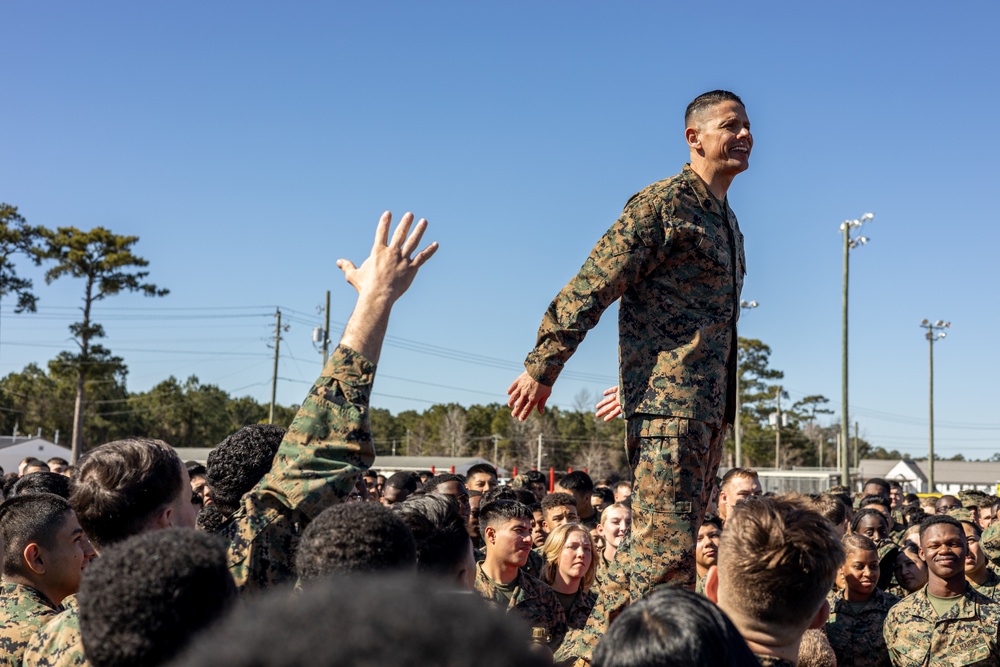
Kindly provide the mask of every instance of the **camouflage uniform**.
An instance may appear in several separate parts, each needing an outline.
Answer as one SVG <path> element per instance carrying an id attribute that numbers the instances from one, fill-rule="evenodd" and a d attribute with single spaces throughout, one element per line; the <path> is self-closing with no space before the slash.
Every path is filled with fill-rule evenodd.
<path id="1" fill-rule="evenodd" d="M 998 597 L 998 587 L 1000 587 L 1000 578 L 992 568 L 987 567 L 988 577 L 982 584 L 978 584 L 970 580 L 969 583 L 975 590 L 999 603 L 1000 599 Z"/>
<path id="2" fill-rule="evenodd" d="M 998 650 L 998 629 L 1000 622 L 1000 605 L 976 591 L 970 586 L 954 607 L 939 618 L 927 597 L 927 587 L 902 600 L 890 609 L 885 622 L 884 635 L 893 665 L 897 667 L 931 667 L 959 665 L 1000 666 L 1000 654 Z"/>
<path id="3" fill-rule="evenodd" d="M 330 357 L 322 374 L 309 392 L 280 445 L 271 470 L 241 501 L 241 507 L 218 532 L 228 541 L 228 565 L 242 594 L 258 592 L 270 586 L 295 581 L 293 559 L 299 530 L 323 509 L 346 498 L 354 488 L 356 480 L 372 464 L 375 455 L 371 437 L 368 408 L 375 367 L 370 361 L 350 348 L 338 346 Z"/>
<path id="4" fill-rule="evenodd" d="M 87 667 L 89 663 L 85 656 L 79 628 L 79 607 L 73 607 L 61 613 L 39 630 L 29 643 L 23 658 L 23 667 Z"/>
<path id="5" fill-rule="evenodd" d="M 495 583 L 482 571 L 482 563 L 478 563 L 474 588 L 484 598 L 499 606 L 503 606 L 508 613 L 514 612 L 531 627 L 544 627 L 550 636 L 549 647 L 554 648 L 560 646 L 566 631 L 566 616 L 561 604 L 549 586 L 519 569 L 514 592 L 509 601 L 496 588 Z"/>
<path id="6" fill-rule="evenodd" d="M 651 185 L 630 199 L 621 217 L 598 242 L 578 274 L 555 298 L 543 318 L 536 345 L 524 364 L 529 375 L 543 385 L 552 385 L 570 356 L 607 307 L 620 297 L 619 324 L 620 397 L 628 423 L 626 448 L 633 471 L 632 526 L 612 566 L 577 656 L 587 659 L 608 625 L 626 605 L 663 583 L 693 588 L 695 581 L 694 550 L 698 532 L 721 456 L 724 425 L 733 423 L 735 415 L 736 329 L 745 265 L 742 234 L 727 201 L 719 201 L 689 165 L 680 174 Z"/>
<path id="7" fill-rule="evenodd" d="M 885 641 L 883 628 L 887 614 L 891 607 L 899 602 L 899 598 L 876 588 L 872 596 L 859 612 L 854 612 L 843 596 L 843 591 L 836 593 L 830 600 L 831 611 L 830 616 L 823 630 L 836 656 L 838 665 L 851 665 L 855 667 L 892 667 Z"/>
<path id="8" fill-rule="evenodd" d="M 590 591 L 580 591 L 566 615 L 567 630 L 563 643 L 568 646 L 572 645 L 572 638 L 581 633 L 585 627 L 597 600 L 597 596 L 592 587 Z M 562 656 L 559 649 L 555 649 L 555 659 L 557 663 L 565 658 L 570 659 L 571 655 Z"/>
<path id="9" fill-rule="evenodd" d="M 540 579 L 546 563 L 546 559 L 544 554 L 540 548 L 533 548 L 529 553 L 528 557 L 524 565 L 522 566 L 522 570 L 534 577 Z"/>
<path id="10" fill-rule="evenodd" d="M 1000 566 L 1000 521 L 995 521 L 983 531 L 980 541 L 980 546 L 986 552 L 987 557 L 994 566 Z"/>
<path id="11" fill-rule="evenodd" d="M 61 611 L 62 607 L 52 604 L 44 594 L 29 586 L 6 582 L 0 585 L 0 667 L 20 667 L 23 654 L 30 639 L 45 623 Z"/>

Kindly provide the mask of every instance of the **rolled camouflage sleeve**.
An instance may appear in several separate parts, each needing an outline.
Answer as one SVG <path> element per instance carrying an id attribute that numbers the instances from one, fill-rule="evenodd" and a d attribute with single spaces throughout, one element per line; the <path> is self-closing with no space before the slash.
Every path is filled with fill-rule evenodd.
<path id="1" fill-rule="evenodd" d="M 526 359 L 525 368 L 531 377 L 542 384 L 550 386 L 554 384 L 565 364 L 585 337 L 586 333 L 596 325 L 604 311 L 662 260 L 668 245 L 661 213 L 655 201 L 641 199 L 628 202 L 622 215 L 598 242 L 576 276 L 562 289 L 545 312 L 538 334 L 536 345 Z"/>
<path id="2" fill-rule="evenodd" d="M 252 493 L 281 498 L 284 504 L 310 520 L 332 501 L 347 498 L 358 477 L 372 465 L 375 457 L 369 421 L 369 403 L 376 366 L 354 350 L 341 345 L 334 350 L 322 374 L 310 390 L 280 445 L 271 470 Z"/>
<path id="3" fill-rule="evenodd" d="M 255 593 L 269 587 L 294 581 L 294 555 L 300 530 L 323 509 L 346 498 L 363 472 L 373 464 L 375 455 L 370 431 L 369 404 L 375 367 L 371 361 L 350 348 L 337 346 L 322 373 L 309 392 L 280 445 L 270 471 L 242 500 L 240 508 L 220 531 L 227 543 L 229 568 L 241 594 Z"/>

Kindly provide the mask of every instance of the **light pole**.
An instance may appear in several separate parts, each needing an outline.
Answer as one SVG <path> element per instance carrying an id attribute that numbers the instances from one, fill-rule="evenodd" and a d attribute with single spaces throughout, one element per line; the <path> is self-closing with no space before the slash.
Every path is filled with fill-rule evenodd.
<path id="1" fill-rule="evenodd" d="M 741 432 L 741 406 L 740 383 L 739 348 L 739 338 L 737 334 L 735 343 L 737 347 L 736 354 L 736 371 L 735 386 L 736 392 L 735 423 L 734 427 L 735 431 L 735 464 L 737 468 L 743 467 L 742 441 Z M 748 310 L 759 307 L 759 302 L 742 300 L 740 304 L 741 309 Z"/>
<path id="2" fill-rule="evenodd" d="M 927 493 L 933 493 L 935 488 L 934 479 L 934 390 L 933 380 L 934 376 L 933 347 L 935 341 L 945 338 L 947 334 L 942 330 L 950 327 L 952 323 L 941 320 L 934 322 L 924 319 L 919 326 L 927 330 L 925 336 L 929 343 L 929 448 L 928 471 L 928 482 Z"/>
<path id="3" fill-rule="evenodd" d="M 850 486 L 850 463 L 848 457 L 848 433 L 849 429 L 848 398 L 848 297 L 849 275 L 849 251 L 867 243 L 867 237 L 860 235 L 860 229 L 864 223 L 873 219 L 873 213 L 865 213 L 860 219 L 846 220 L 840 225 L 840 229 L 843 233 L 844 266 L 843 271 L 843 308 L 842 331 L 842 412 L 841 435 L 841 473 L 843 485 Z M 858 234 L 852 238 L 850 230 L 856 230 Z"/>

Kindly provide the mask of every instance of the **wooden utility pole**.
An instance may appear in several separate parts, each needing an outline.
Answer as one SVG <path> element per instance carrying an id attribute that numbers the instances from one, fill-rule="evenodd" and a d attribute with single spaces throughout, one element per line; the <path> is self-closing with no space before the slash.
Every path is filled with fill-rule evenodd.
<path id="1" fill-rule="evenodd" d="M 274 360 L 271 397 L 268 423 L 273 425 L 274 421 L 276 395 L 276 388 L 278 376 L 279 356 L 279 352 L 281 336 L 281 313 L 280 309 L 276 309 L 276 313 L 275 342 L 274 347 L 275 351 Z"/>

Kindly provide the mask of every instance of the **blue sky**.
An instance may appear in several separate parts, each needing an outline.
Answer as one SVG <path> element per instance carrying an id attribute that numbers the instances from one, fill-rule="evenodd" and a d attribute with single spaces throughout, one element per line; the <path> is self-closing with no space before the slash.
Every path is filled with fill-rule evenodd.
<path id="1" fill-rule="evenodd" d="M 334 338 L 349 315 L 353 297 L 334 260 L 365 258 L 380 211 L 412 212 L 431 221 L 427 236 L 442 246 L 395 311 L 373 403 L 396 412 L 443 402 L 500 402 L 532 344 L 542 313 L 634 191 L 677 172 L 687 159 L 681 114 L 688 101 L 706 89 L 729 88 L 743 97 L 755 130 L 751 168 L 735 181 L 729 196 L 746 238 L 748 272 L 743 297 L 762 303 L 741 321 L 741 334 L 767 342 L 792 400 L 821 393 L 840 411 L 841 221 L 874 211 L 869 245 L 851 254 L 851 412 L 873 444 L 920 455 L 927 445 L 927 344 L 918 325 L 923 318 L 951 320 L 950 336 L 935 348 L 936 451 L 985 458 L 1000 450 L 995 334 L 1000 323 L 994 303 L 999 237 L 991 197 L 999 172 L 994 149 L 998 6 L 985 3 L 760 3 L 506 3 L 40 2 L 2 4 L 0 63 L 6 98 L 0 114 L 0 200 L 16 205 L 33 225 L 107 228 L 141 237 L 136 252 L 150 260 L 150 279 L 172 291 L 164 300 L 121 296 L 97 307 L 111 349 L 125 357 L 132 391 L 146 390 L 172 373 L 266 400 L 270 395 L 272 313 L 279 306 L 291 327 L 283 339 L 278 401 L 297 404 L 320 368 L 310 337 L 326 289 L 331 290 Z M 0 333 L 0 374 L 65 350 L 83 286 L 67 279 L 46 287 L 35 268 L 24 269 L 37 283 L 39 314 L 14 316 L 4 303 Z M 610 310 L 584 343 L 556 386 L 551 403 L 571 408 L 583 391 L 594 395 L 616 380 L 616 314 Z"/>

